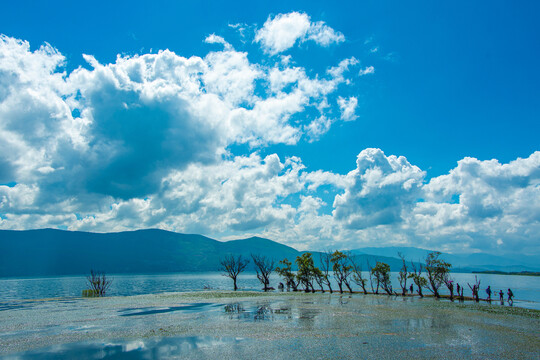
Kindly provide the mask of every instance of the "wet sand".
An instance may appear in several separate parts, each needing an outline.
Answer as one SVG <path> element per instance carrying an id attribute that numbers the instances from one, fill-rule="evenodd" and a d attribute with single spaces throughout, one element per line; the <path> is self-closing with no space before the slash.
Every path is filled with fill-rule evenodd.
<path id="1" fill-rule="evenodd" d="M 193 292 L 106 298 L 29 301 L 0 305 L 0 357 L 7 359 L 64 358 L 103 358 L 152 359 L 156 358 L 209 359 L 278 359 L 301 358 L 326 359 L 436 358 L 440 359 L 462 357 L 477 359 L 540 359 L 540 311 L 472 303 L 463 304 L 412 297 L 395 297 L 370 295 L 237 292 Z"/>

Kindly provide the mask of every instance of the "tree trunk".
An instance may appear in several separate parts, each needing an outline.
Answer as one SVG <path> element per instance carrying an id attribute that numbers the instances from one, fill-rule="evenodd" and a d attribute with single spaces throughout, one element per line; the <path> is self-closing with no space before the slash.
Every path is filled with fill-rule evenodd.
<path id="1" fill-rule="evenodd" d="M 237 281 L 236 277 L 233 278 L 234 286 L 234 291 L 237 291 Z"/>

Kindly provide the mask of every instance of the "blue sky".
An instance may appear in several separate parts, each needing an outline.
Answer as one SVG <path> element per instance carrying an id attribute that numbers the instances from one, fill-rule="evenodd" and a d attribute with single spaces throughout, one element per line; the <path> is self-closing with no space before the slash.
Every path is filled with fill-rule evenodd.
<path id="1" fill-rule="evenodd" d="M 0 228 L 54 227 L 95 231 L 113 231 L 157 227 L 182 232 L 196 232 L 222 239 L 251 235 L 265 236 L 299 248 L 356 248 L 364 246 L 409 245 L 458 252 L 474 251 L 540 253 L 539 126 L 540 113 L 539 26 L 534 22 L 540 6 L 533 2 L 510 3 L 505 1 L 436 3 L 430 2 L 315 2 L 211 2 L 141 1 L 83 4 L 76 2 L 18 2 L 5 3 L 0 17 L 1 49 L 0 83 L 0 173 Z"/>

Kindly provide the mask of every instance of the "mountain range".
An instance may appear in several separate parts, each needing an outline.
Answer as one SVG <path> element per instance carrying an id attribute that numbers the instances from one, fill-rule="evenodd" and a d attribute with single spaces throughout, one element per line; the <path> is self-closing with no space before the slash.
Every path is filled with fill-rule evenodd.
<path id="1" fill-rule="evenodd" d="M 86 274 L 92 269 L 109 273 L 129 273 L 136 274 L 184 272 L 217 271 L 220 266 L 220 259 L 229 254 L 238 255 L 250 259 L 250 254 L 262 254 L 277 262 L 285 258 L 293 262 L 302 252 L 274 241 L 258 237 L 222 242 L 198 234 L 183 234 L 154 229 L 109 233 L 96 233 L 47 229 L 21 231 L 9 230 L 0 230 L 0 277 L 72 275 Z M 535 258 L 511 259 L 485 254 L 457 255 L 443 254 L 443 258 L 452 263 L 456 271 L 491 270 L 510 271 L 539 270 L 538 262 L 534 262 Z M 416 248 L 363 248 L 350 251 L 365 270 L 369 262 L 373 266 L 377 260 L 388 263 L 393 271 L 398 271 L 402 264 L 396 253 L 401 252 L 408 260 L 421 261 L 429 251 Z M 313 252 L 315 263 L 319 265 L 319 253 Z M 252 262 L 246 270 L 253 270 Z"/>

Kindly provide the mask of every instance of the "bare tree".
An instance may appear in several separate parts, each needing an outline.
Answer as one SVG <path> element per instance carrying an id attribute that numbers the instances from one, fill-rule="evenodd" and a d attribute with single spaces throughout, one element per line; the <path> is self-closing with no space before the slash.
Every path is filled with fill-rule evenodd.
<path id="1" fill-rule="evenodd" d="M 96 296 L 100 297 L 105 295 L 112 282 L 112 279 L 108 278 L 104 272 L 98 272 L 91 270 L 89 275 L 87 276 L 87 280 L 89 284 L 92 296 Z"/>
<path id="2" fill-rule="evenodd" d="M 223 276 L 229 277 L 233 280 L 234 286 L 234 291 L 238 290 L 237 283 L 237 278 L 240 273 L 244 271 L 246 267 L 250 260 L 243 259 L 241 255 L 236 257 L 233 255 L 228 255 L 220 261 L 221 266 L 220 271 L 226 272 Z"/>
<path id="3" fill-rule="evenodd" d="M 402 253 L 398 252 L 398 256 L 402 261 L 402 266 L 398 275 L 398 279 L 402 290 L 402 296 L 405 296 L 407 291 L 407 287 L 408 271 L 406 261 L 404 256 Z"/>
<path id="4" fill-rule="evenodd" d="M 263 289 L 265 292 L 270 289 L 269 285 L 270 281 L 269 278 L 274 269 L 274 260 L 266 257 L 267 256 L 251 254 L 254 263 L 257 276 L 258 280 L 264 285 Z"/>
<path id="5" fill-rule="evenodd" d="M 475 276 L 475 282 L 472 287 L 468 282 L 468 285 L 470 288 L 472 292 L 473 297 L 477 303 L 478 301 L 479 303 L 479 294 L 480 284 L 480 280 L 477 279 L 477 276 Z"/>
<path id="6" fill-rule="evenodd" d="M 444 283 L 448 289 L 450 293 L 450 300 L 453 301 L 454 297 L 454 282 L 449 275 L 447 273 L 444 279 Z"/>
<path id="7" fill-rule="evenodd" d="M 375 292 L 373 284 L 373 279 L 372 272 L 373 266 L 372 268 L 371 263 L 368 259 L 367 261 L 369 278 L 370 286 L 372 294 L 376 293 Z"/>
<path id="8" fill-rule="evenodd" d="M 366 285 L 367 281 L 368 280 L 363 277 L 362 272 L 362 267 L 360 263 L 356 261 L 354 256 L 351 256 L 349 260 L 350 260 L 352 268 L 353 275 L 352 276 L 353 281 L 362 288 L 364 294 L 367 294 Z"/>
<path id="9" fill-rule="evenodd" d="M 321 270 L 322 276 L 321 281 L 328 286 L 330 293 L 333 293 L 333 290 L 331 286 L 330 276 L 329 273 L 331 268 L 331 264 L 332 252 L 330 251 L 326 251 L 322 253 L 319 253 L 321 265 Z"/>
<path id="10" fill-rule="evenodd" d="M 325 282 L 325 278 L 323 273 L 319 268 L 315 267 L 313 269 L 313 277 L 319 286 L 321 290 L 322 293 L 325 293 L 324 286 Z"/>
<path id="11" fill-rule="evenodd" d="M 423 297 L 422 288 L 426 286 L 427 286 L 427 281 L 422 275 L 422 266 L 420 263 L 418 269 L 415 264 L 411 261 L 411 266 L 413 270 L 413 272 L 409 273 L 409 278 L 411 278 L 416 285 L 418 289 L 418 293 L 420 297 Z"/>

